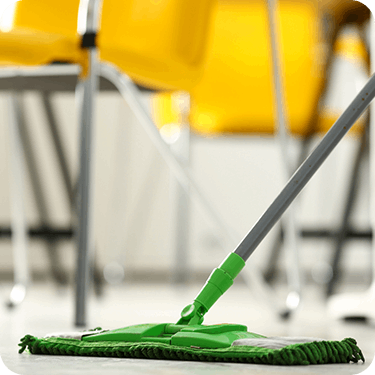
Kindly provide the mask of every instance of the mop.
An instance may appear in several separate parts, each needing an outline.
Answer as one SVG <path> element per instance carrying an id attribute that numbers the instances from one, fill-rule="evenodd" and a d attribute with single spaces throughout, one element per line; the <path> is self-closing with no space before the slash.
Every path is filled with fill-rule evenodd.
<path id="1" fill-rule="evenodd" d="M 184 308 L 177 323 L 143 324 L 111 330 L 96 329 L 91 331 L 61 334 L 53 334 L 40 338 L 28 335 L 21 339 L 19 353 L 24 352 L 26 348 L 33 354 L 96 356 L 180 360 L 226 362 L 235 362 L 276 365 L 301 365 L 357 362 L 365 359 L 355 340 L 351 338 L 346 338 L 340 341 L 328 341 L 316 338 L 301 338 L 267 337 L 247 331 L 247 326 L 236 324 L 202 325 L 204 316 L 218 299 L 228 290 L 244 266 L 246 261 L 307 183 L 367 107 L 375 96 L 375 74 L 369 80 L 353 101 L 294 174 L 277 197 L 232 253 L 213 271 L 193 302 Z"/>
<path id="2" fill-rule="evenodd" d="M 181 316 L 177 323 L 143 324 L 112 330 L 95 329 L 90 331 L 52 334 L 39 338 L 28 335 L 21 339 L 19 352 L 23 353 L 27 349 L 33 354 L 70 355 L 152 359 L 156 359 L 247 363 L 277 365 L 299 365 L 358 362 L 365 359 L 355 340 L 347 337 L 341 341 L 328 341 L 316 338 L 268 337 L 248 331 L 245 325 L 235 324 L 203 325 L 204 316 L 214 304 L 230 287 L 250 256 L 332 151 L 368 106 L 375 95 L 375 74 L 328 132 L 316 148 L 294 174 L 279 195 L 237 247 L 211 274 L 192 304 L 187 305 L 181 312 Z M 275 79 L 279 74 L 277 63 L 277 50 L 274 44 L 273 53 Z M 269 6 L 270 15 L 274 14 L 271 7 Z M 271 35 L 275 34 L 273 29 Z"/>

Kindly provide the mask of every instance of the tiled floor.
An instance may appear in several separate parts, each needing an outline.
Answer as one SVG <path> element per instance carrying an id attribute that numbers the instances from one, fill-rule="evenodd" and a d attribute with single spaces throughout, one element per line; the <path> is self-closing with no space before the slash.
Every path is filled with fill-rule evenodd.
<path id="1" fill-rule="evenodd" d="M 73 297 L 71 291 L 56 292 L 53 287 L 46 285 L 33 285 L 24 303 L 11 313 L 1 304 L 0 309 L 0 354 L 5 364 L 14 372 L 24 375 L 62 374 L 66 375 L 103 374 L 161 374 L 165 375 L 184 374 L 212 375 L 221 374 L 328 374 L 333 375 L 358 374 L 364 371 L 371 363 L 375 352 L 375 326 L 368 325 L 340 323 L 327 319 L 323 302 L 316 290 L 312 289 L 307 291 L 304 303 L 299 312 L 291 322 L 285 323 L 280 322 L 272 311 L 259 304 L 251 293 L 243 285 L 235 285 L 213 308 L 207 315 L 205 323 L 233 322 L 246 324 L 249 330 L 266 335 L 309 336 L 331 339 L 356 338 L 367 359 L 366 364 L 325 365 L 289 367 L 239 364 L 145 360 L 105 358 L 42 356 L 32 355 L 28 353 L 18 354 L 17 344 L 20 338 L 27 334 L 42 336 L 49 332 L 60 331 L 72 331 L 73 327 Z M 90 306 L 90 327 L 116 328 L 144 322 L 176 322 L 181 309 L 192 300 L 201 287 L 197 285 L 179 289 L 161 285 L 131 285 L 108 289 L 101 300 L 92 299 Z M 10 285 L 0 285 L 0 298 L 4 301 L 10 289 Z"/>

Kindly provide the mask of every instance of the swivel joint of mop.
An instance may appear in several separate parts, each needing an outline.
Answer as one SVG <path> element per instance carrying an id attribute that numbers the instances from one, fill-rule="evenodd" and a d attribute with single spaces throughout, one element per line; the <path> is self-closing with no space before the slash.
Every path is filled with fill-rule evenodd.
<path id="1" fill-rule="evenodd" d="M 235 253 L 230 253 L 220 266 L 213 271 L 193 303 L 188 305 L 182 310 L 180 319 L 177 323 L 177 325 L 201 325 L 204 319 L 204 316 L 213 305 L 232 285 L 235 278 L 240 272 L 245 265 L 245 261 L 240 256 Z"/>

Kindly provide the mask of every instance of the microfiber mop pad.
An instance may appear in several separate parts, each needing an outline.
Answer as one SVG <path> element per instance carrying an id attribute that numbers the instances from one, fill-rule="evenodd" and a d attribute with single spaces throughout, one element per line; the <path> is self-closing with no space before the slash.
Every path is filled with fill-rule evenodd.
<path id="1" fill-rule="evenodd" d="M 231 253 L 218 268 L 214 270 L 193 303 L 183 309 L 180 320 L 175 324 L 170 323 L 154 324 L 143 324 L 112 330 L 106 330 L 96 329 L 92 331 L 77 333 L 52 334 L 44 338 L 38 338 L 28 335 L 21 339 L 21 354 L 27 347 L 32 354 L 95 356 L 206 361 L 237 362 L 280 365 L 300 365 L 356 362 L 364 358 L 354 339 L 348 338 L 341 341 L 328 341 L 306 338 L 283 338 L 267 337 L 247 331 L 247 326 L 237 324 L 202 325 L 204 315 L 216 301 L 233 283 L 234 279 L 246 263 L 237 253 Z"/>
<path id="2" fill-rule="evenodd" d="M 202 348 L 193 346 L 187 347 L 155 342 L 146 342 L 138 343 L 122 341 L 87 341 L 77 338 L 51 337 L 45 338 L 37 338 L 27 334 L 20 342 L 20 354 L 27 348 L 33 354 L 69 355 L 86 356 L 155 359 L 224 362 L 234 362 L 254 364 L 283 365 L 304 365 L 357 362 L 364 359 L 363 354 L 356 344 L 355 339 L 347 338 L 341 341 L 328 341 L 306 338 L 281 338 L 273 337 L 267 338 L 254 334 L 259 338 L 240 339 L 233 342 L 231 346 L 223 348 Z"/>

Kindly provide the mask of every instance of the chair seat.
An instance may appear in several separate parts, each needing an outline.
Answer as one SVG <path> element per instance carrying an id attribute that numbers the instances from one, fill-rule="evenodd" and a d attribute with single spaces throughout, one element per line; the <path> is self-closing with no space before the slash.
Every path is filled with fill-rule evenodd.
<path id="1" fill-rule="evenodd" d="M 183 123 L 183 116 L 178 107 L 174 102 L 174 93 L 165 92 L 163 93 L 157 93 L 152 96 L 151 105 L 153 119 L 158 128 L 163 128 L 166 132 L 168 127 L 173 128 Z M 247 122 L 241 131 L 234 131 L 230 127 L 225 128 L 223 132 L 210 133 L 210 136 L 216 136 L 232 134 L 243 135 L 252 134 L 256 134 L 264 136 L 274 134 L 274 125 L 269 123 L 264 126 L 264 123 L 256 124 L 251 122 Z M 314 129 L 310 133 L 319 134 L 324 134 L 330 129 L 341 114 L 341 112 L 328 108 L 324 108 L 319 114 L 314 125 Z M 363 114 L 353 126 L 348 134 L 357 136 L 362 133 L 365 128 L 366 120 L 366 116 Z M 306 133 L 296 133 L 300 136 L 307 135 L 307 130 Z M 196 130 L 194 127 L 192 130 Z"/>
<path id="2" fill-rule="evenodd" d="M 48 64 L 55 61 L 60 61 L 72 63 L 83 64 L 85 60 L 85 53 L 80 47 L 80 36 L 66 36 L 58 34 L 54 34 L 28 29 L 21 29 L 17 28 L 7 32 L 0 32 L 0 65 L 4 66 L 15 65 L 21 65 L 32 66 Z"/>
<path id="3" fill-rule="evenodd" d="M 166 55 L 154 58 L 145 56 L 143 52 L 138 54 L 133 51 L 127 51 L 121 48 L 112 48 L 100 43 L 99 37 L 99 55 L 101 61 L 115 64 L 120 70 L 128 74 L 136 83 L 149 89 L 166 90 L 171 90 L 177 88 L 190 88 L 195 79 L 200 75 L 202 70 L 200 63 L 195 64 L 189 64 L 182 60 L 177 60 L 174 56 L 170 57 Z M 145 72 L 147 73 L 145 79 Z"/>

